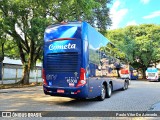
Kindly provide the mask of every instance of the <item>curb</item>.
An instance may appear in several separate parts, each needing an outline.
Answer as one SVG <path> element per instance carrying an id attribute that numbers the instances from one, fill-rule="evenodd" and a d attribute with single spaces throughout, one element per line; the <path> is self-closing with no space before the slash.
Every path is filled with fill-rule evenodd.
<path id="1" fill-rule="evenodd" d="M 160 111 L 160 102 L 153 104 L 148 111 Z"/>

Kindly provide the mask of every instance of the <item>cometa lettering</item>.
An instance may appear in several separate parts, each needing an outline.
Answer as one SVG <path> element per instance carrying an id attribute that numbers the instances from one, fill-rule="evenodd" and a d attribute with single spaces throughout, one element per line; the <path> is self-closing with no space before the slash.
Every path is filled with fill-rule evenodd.
<path id="1" fill-rule="evenodd" d="M 69 44 L 67 45 L 55 45 L 51 44 L 49 47 L 49 50 L 53 50 L 62 49 L 75 49 L 76 48 L 76 44 L 67 43 Z"/>

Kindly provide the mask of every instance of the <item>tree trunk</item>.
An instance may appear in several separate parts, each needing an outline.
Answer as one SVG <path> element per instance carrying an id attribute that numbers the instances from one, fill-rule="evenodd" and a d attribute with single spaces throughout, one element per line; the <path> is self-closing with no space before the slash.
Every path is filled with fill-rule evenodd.
<path id="1" fill-rule="evenodd" d="M 0 80 L 2 80 L 2 76 L 3 78 L 2 74 L 3 62 L 0 61 Z"/>
<path id="2" fill-rule="evenodd" d="M 28 65 L 24 65 L 23 70 L 23 74 L 21 80 L 22 85 L 23 84 L 27 84 L 28 86 L 29 82 L 30 70 L 28 69 Z"/>
<path id="3" fill-rule="evenodd" d="M 143 79 L 146 79 L 146 68 L 142 68 L 143 75 Z"/>
<path id="4" fill-rule="evenodd" d="M 0 62 L 3 62 L 4 58 L 4 43 L 0 43 L 1 44 L 0 49 Z"/>
<path id="5" fill-rule="evenodd" d="M 2 70 L 3 66 L 4 54 L 4 42 L 0 43 L 1 44 L 0 51 L 0 80 L 2 80 Z"/>

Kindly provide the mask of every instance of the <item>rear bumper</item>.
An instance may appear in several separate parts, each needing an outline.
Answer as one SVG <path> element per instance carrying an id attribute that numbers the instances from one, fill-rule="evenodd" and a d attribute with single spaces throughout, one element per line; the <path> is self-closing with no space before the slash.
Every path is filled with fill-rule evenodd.
<path id="1" fill-rule="evenodd" d="M 150 81 L 159 81 L 159 79 L 153 79 L 147 78 L 149 82 Z"/>
<path id="2" fill-rule="evenodd" d="M 87 88 L 86 86 L 80 87 L 72 87 L 74 88 L 70 87 L 59 87 L 47 86 L 43 85 L 43 89 L 45 94 L 47 95 L 56 96 L 68 97 L 73 98 L 87 98 L 88 97 L 88 93 Z M 58 93 L 57 89 L 58 90 L 62 90 L 65 92 L 63 93 Z"/>

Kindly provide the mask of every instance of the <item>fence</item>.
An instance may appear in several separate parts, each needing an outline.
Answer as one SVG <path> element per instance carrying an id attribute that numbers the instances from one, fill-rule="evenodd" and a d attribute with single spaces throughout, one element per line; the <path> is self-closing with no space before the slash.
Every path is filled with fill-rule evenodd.
<path id="1" fill-rule="evenodd" d="M 0 76 L 0 81 L 1 81 L 0 83 L 3 84 L 9 84 L 18 82 L 21 78 L 22 76 L 22 69 L 23 71 L 22 65 L 13 64 L 3 63 L 2 65 L 1 63 L 0 69 L 2 66 L 2 70 L 1 68 L 0 73 L 2 73 Z M 30 82 L 40 82 L 42 81 L 41 76 L 41 68 L 40 66 L 36 66 L 34 70 L 30 72 Z"/>

